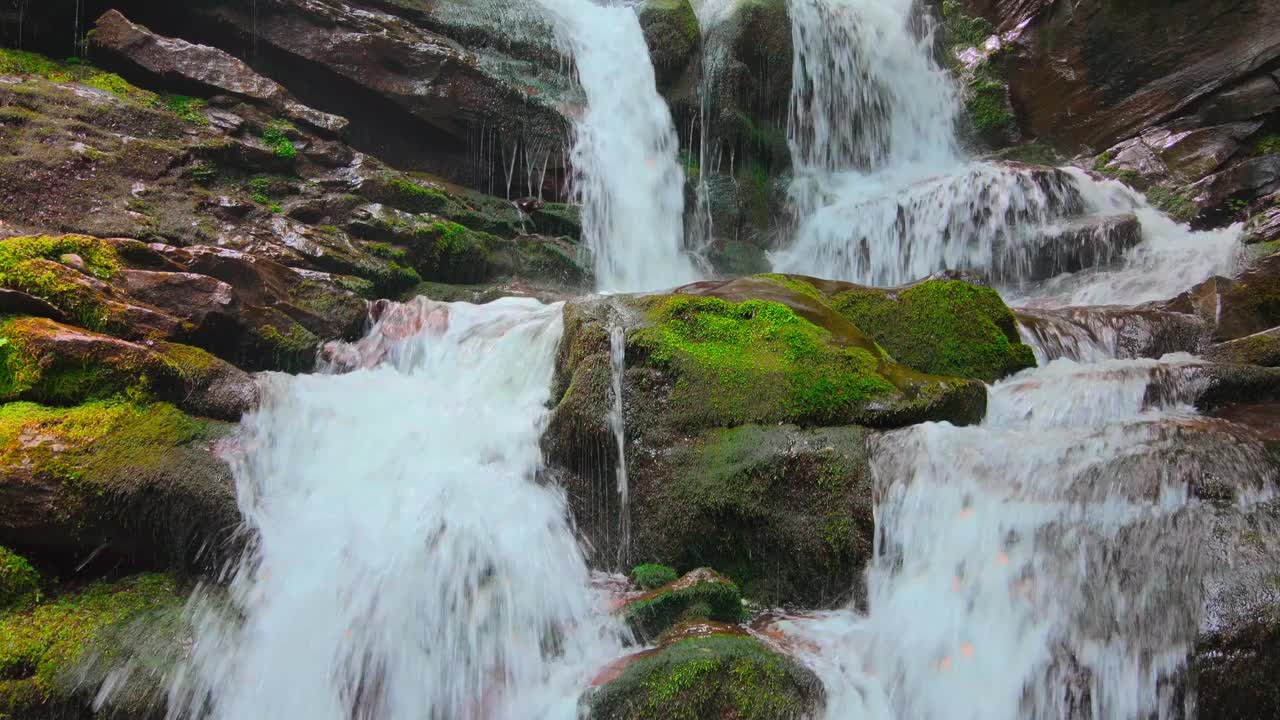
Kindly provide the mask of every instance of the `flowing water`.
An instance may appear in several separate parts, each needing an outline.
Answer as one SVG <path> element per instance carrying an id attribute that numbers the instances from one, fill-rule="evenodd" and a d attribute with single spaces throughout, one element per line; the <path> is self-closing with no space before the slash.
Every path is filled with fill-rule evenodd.
<path id="1" fill-rule="evenodd" d="M 591 583 L 559 490 L 536 481 L 542 458 L 539 446 L 561 325 L 561 306 L 508 298 L 483 306 L 421 300 L 390 308 L 360 344 L 329 347 L 329 374 L 269 377 L 261 409 L 246 419 L 242 452 L 234 466 L 242 512 L 256 542 L 233 576 L 230 612 L 209 607 L 199 614 L 194 659 L 174 688 L 171 716 L 233 719 L 263 717 L 327 720 L 574 718 L 577 697 L 592 672 L 620 652 L 620 637 Z"/>
<path id="2" fill-rule="evenodd" d="M 957 100 L 929 55 L 930 37 L 914 34 L 911 0 L 792 0 L 798 81 L 793 99 L 792 144 L 797 176 L 791 195 L 798 222 L 795 244 L 773 255 L 775 269 L 884 285 L 912 282 L 942 269 L 970 269 L 987 275 L 1013 303 L 1027 306 L 1022 337 L 1035 348 L 1042 366 L 993 385 L 986 421 L 970 429 L 932 423 L 882 434 L 873 442 L 877 531 L 875 557 L 866 575 L 867 607 L 780 623 L 827 685 L 829 718 L 921 719 L 1112 718 L 1129 720 L 1182 717 L 1192 702 L 1179 683 L 1198 629 L 1212 513 L 1205 484 L 1227 482 L 1233 501 L 1243 507 L 1271 496 L 1276 481 L 1261 443 L 1197 414 L 1190 404 L 1200 387 L 1194 358 L 1184 353 L 1143 360 L 1124 311 L 1116 308 L 1061 310 L 1064 306 L 1138 303 L 1168 298 L 1213 274 L 1233 269 L 1239 228 L 1201 234 L 1175 224 L 1119 183 L 1096 180 L 1076 169 L 1056 171 L 968 160 L 954 142 Z M 1116 248 L 1104 232 L 1063 230 L 1100 227 L 1096 219 L 1130 217 L 1142 230 L 1131 246 Z M 1082 238 L 1072 271 L 1061 273 L 1065 238 Z M 1147 352 L 1160 344 L 1147 336 Z"/>
<path id="3" fill-rule="evenodd" d="M 670 110 L 656 89 L 654 71 L 635 9 L 625 5 L 598 5 L 586 0 L 538 0 L 551 16 L 562 43 L 575 62 L 578 78 L 587 96 L 587 107 L 576 121 L 572 159 L 575 195 L 581 205 L 584 241 L 593 255 L 598 288 L 609 291 L 644 291 L 677 286 L 698 278 L 692 261 L 683 250 L 684 177 L 677 160 L 678 142 Z"/>

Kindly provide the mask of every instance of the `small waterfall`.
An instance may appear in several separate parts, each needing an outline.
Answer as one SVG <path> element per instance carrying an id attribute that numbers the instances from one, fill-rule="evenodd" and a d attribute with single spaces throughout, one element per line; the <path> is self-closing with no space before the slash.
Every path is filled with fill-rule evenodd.
<path id="1" fill-rule="evenodd" d="M 586 0 L 537 0 L 550 15 L 558 36 L 575 63 L 578 77 L 587 97 L 587 108 L 576 121 L 572 155 L 574 194 L 581 204 L 584 240 L 593 254 L 598 286 L 606 291 L 643 291 L 673 287 L 696 279 L 697 273 L 683 246 L 683 174 L 677 160 L 678 142 L 670 110 L 657 91 L 649 52 L 634 9 L 627 6 L 600 6 Z"/>
<path id="2" fill-rule="evenodd" d="M 419 300 L 386 310 L 368 337 L 356 344 L 331 346 L 325 353 L 332 374 L 267 377 L 261 409 L 246 419 L 242 456 L 234 463 L 240 505 L 256 543 L 233 575 L 231 613 L 206 610 L 198 619 L 194 656 L 171 691 L 171 717 L 220 719 L 270 717 L 321 720 L 370 720 L 575 718 L 577 698 L 592 672 L 620 652 L 619 635 L 591 584 L 584 559 L 568 523 L 561 490 L 535 482 L 555 354 L 562 330 L 561 306 L 508 298 L 482 306 Z"/>
<path id="3" fill-rule="evenodd" d="M 625 446 L 625 427 L 623 390 L 626 366 L 625 351 L 625 328 L 620 323 L 612 327 L 610 333 L 611 381 L 611 400 L 608 421 L 609 426 L 615 438 L 617 451 L 617 465 L 616 469 L 619 512 L 619 543 L 617 561 L 619 568 L 629 567 L 630 559 L 630 523 L 629 486 Z"/>
<path id="4" fill-rule="evenodd" d="M 728 38 L 714 31 L 734 7 L 734 0 L 702 0 L 695 4 L 702 40 L 701 73 L 698 95 L 699 100 L 698 139 L 698 179 L 695 189 L 695 204 L 691 214 L 692 224 L 688 229 L 690 247 L 701 256 L 708 251 L 714 239 L 714 231 L 709 176 L 720 171 L 724 151 L 718 129 L 716 91 L 729 58 Z"/>

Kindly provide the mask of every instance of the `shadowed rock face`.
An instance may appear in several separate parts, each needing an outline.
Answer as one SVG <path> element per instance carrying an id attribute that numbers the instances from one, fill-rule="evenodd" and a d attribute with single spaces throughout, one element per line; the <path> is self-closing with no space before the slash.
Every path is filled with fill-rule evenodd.
<path id="1" fill-rule="evenodd" d="M 1238 118 L 1245 109 L 1266 109 L 1270 90 L 1249 76 L 1280 58 L 1280 8 L 1264 0 L 1217 0 L 1207 3 L 1117 3 L 1104 0 L 1067 4 L 1036 0 L 971 0 L 965 4 L 1006 31 L 1024 25 L 1007 65 L 1010 91 L 1030 133 L 1066 149 L 1103 149 L 1206 100 L 1205 117 L 1214 123 L 1221 118 Z M 1222 100 L 1207 100 L 1218 91 L 1232 91 Z M 1240 79 L 1252 83 L 1246 87 L 1235 87 Z"/>

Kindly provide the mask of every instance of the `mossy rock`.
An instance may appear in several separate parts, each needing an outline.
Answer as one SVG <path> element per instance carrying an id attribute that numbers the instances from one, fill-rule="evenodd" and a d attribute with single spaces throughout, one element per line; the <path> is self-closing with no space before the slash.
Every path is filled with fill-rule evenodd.
<path id="1" fill-rule="evenodd" d="M 644 590 L 653 590 L 676 581 L 679 576 L 673 568 L 665 565 L 649 563 L 639 565 L 632 569 L 630 577 L 635 585 Z"/>
<path id="2" fill-rule="evenodd" d="M 692 619 L 705 619 L 733 623 L 738 622 L 742 615 L 741 596 L 737 586 L 733 582 L 706 568 L 701 568 L 627 603 L 623 612 L 627 623 L 641 640 L 651 640 L 680 621 Z"/>
<path id="3" fill-rule="evenodd" d="M 120 260 L 113 246 L 104 240 L 80 235 L 60 236 L 31 236 L 0 239 L 0 287 L 21 291 L 48 302 L 84 327 L 96 330 L 108 329 L 112 324 L 109 306 L 105 300 L 100 282 L 110 280 L 121 268 Z M 72 269 L 65 262 L 75 262 L 73 256 L 82 263 L 82 270 Z"/>
<path id="4" fill-rule="evenodd" d="M 689 69 L 701 45 L 699 20 L 689 0 L 646 0 L 639 10 L 639 20 L 652 56 L 659 88 L 670 85 Z"/>
<path id="5" fill-rule="evenodd" d="M 819 718 L 825 702 L 825 695 L 820 682 L 813 673 L 791 659 L 774 652 L 758 640 L 743 636 L 713 635 L 682 640 L 632 661 L 616 679 L 588 694 L 583 700 L 590 720 L 806 720 Z"/>
<path id="6" fill-rule="evenodd" d="M 150 613 L 179 611 L 183 601 L 176 583 L 166 575 L 147 574 L 130 577 L 113 583 L 95 582 L 77 591 L 46 600 L 35 605 L 16 608 L 0 616 L 0 716 L 28 720 L 51 720 L 86 716 L 98 687 L 86 684 L 81 669 L 85 663 L 104 656 L 122 661 L 127 649 L 118 647 L 117 633 Z M 95 717 L 146 717 L 156 709 L 140 702 L 124 708 L 109 702 Z M 180 646 L 176 639 L 172 644 L 170 662 L 178 660 Z M 152 700 L 162 698 L 162 686 L 147 694 Z M 137 673 L 143 682 L 159 683 L 147 674 Z M 122 696 L 113 692 L 112 700 Z"/>
<path id="7" fill-rule="evenodd" d="M 0 612 L 12 606 L 23 604 L 36 599 L 40 591 L 41 583 L 41 576 L 26 559 L 6 547 L 0 546 Z"/>
<path id="8" fill-rule="evenodd" d="M 991 382 L 1036 365 L 1032 349 L 1021 343 L 1014 316 L 995 290 L 956 280 L 936 279 L 894 289 L 871 288 L 792 277 L 784 281 L 807 284 L 823 292 L 832 307 L 854 324 L 865 331 L 898 362 L 918 371 L 932 374 L 970 378 Z"/>
<path id="9" fill-rule="evenodd" d="M 202 568 L 219 563 L 235 551 L 229 542 L 240 518 L 229 468 L 210 451 L 211 443 L 229 432 L 226 425 L 194 419 L 165 403 L 143 404 L 122 400 L 106 400 L 57 409 L 19 401 L 0 405 L 0 538 L 0 542 L 55 553 L 87 553 L 104 547 L 139 564 L 180 568 Z"/>

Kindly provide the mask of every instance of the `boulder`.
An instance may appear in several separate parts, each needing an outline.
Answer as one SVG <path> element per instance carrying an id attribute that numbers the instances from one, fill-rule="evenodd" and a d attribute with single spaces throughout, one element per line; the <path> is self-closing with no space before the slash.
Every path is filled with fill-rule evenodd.
<path id="1" fill-rule="evenodd" d="M 1229 200 L 1236 199 L 1248 200 L 1273 193 L 1280 189 L 1280 155 L 1264 155 L 1245 160 L 1222 171 L 1206 177 L 1191 185 L 1188 190 L 1197 205 L 1204 209 L 1221 207 Z"/>
<path id="2" fill-rule="evenodd" d="M 1019 308 L 1015 312 L 1020 333 L 1026 343 L 1033 347 L 1040 365 L 1061 358 L 1087 362 L 1110 358 L 1159 358 L 1166 354 L 1179 352 L 1198 353 L 1207 342 L 1210 330 L 1207 321 L 1196 315 L 1145 307 L 1103 307 L 1081 306 L 1055 309 L 1043 308 Z"/>
<path id="3" fill-rule="evenodd" d="M 240 520 L 229 467 L 213 453 L 213 441 L 229 433 L 225 425 L 191 418 L 167 403 L 148 404 L 122 400 L 103 400 L 64 409 L 13 401 L 0 408 L 0 543 L 82 559 L 102 549 L 138 564 L 180 568 L 217 567 L 233 550 L 229 541 Z"/>
<path id="4" fill-rule="evenodd" d="M 585 716 L 594 720 L 657 720 L 674 717 L 716 720 L 817 720 L 826 702 L 820 679 L 797 662 L 778 653 L 753 637 L 717 632 L 709 635 L 678 640 L 658 649 L 632 657 L 615 678 L 584 696 L 581 702 Z"/>
<path id="5" fill-rule="evenodd" d="M 1280 366 L 1280 327 L 1210 346 L 1203 355 L 1206 359 L 1214 362 L 1275 367 Z"/>
<path id="6" fill-rule="evenodd" d="M 676 580 L 628 601 L 623 607 L 623 616 L 638 640 L 644 642 L 652 640 L 682 621 L 702 619 L 735 624 L 741 619 L 743 611 L 738 587 L 726 578 L 707 568 L 699 568 Z"/>
<path id="7" fill-rule="evenodd" d="M 1272 75 L 1261 74 L 1246 79 L 1232 87 L 1217 93 L 1203 104 L 1197 112 L 1197 116 L 1206 124 L 1237 122 L 1263 116 L 1280 108 L 1280 82 Z"/>
<path id="8" fill-rule="evenodd" d="M 1002 272 L 997 264 L 996 274 L 1033 282 L 1048 279 L 1064 273 L 1075 273 L 1085 269 L 1106 267 L 1122 258 L 1125 252 L 1143 241 L 1141 224 L 1133 213 L 1114 215 L 1096 215 L 1068 221 L 1042 231 L 1030 244 L 1033 248 L 1029 254 L 1025 248 L 1012 246 L 1007 249 L 1003 264 L 1011 268 Z M 1025 263 L 1030 267 L 1017 267 Z"/>
<path id="9" fill-rule="evenodd" d="M 144 73 L 164 85 L 204 95 L 227 93 L 265 104 L 292 120 L 304 123 L 319 131 L 334 135 L 342 134 L 349 123 L 345 118 L 317 111 L 300 103 L 281 85 L 259 74 L 242 61 L 219 49 L 158 35 L 143 26 L 131 22 L 117 10 L 110 10 L 97 20 L 94 30 L 89 36 L 93 53 L 104 55 L 136 72 Z"/>
<path id="10" fill-rule="evenodd" d="M 1252 216 L 1246 225 L 1242 241 L 1246 244 L 1253 244 L 1268 243 L 1280 240 L 1280 193 L 1273 193 L 1272 195 L 1262 200 L 1263 208 Z"/>
<path id="11" fill-rule="evenodd" d="M 689 0 L 647 0 L 638 9 L 640 24 L 652 57 L 659 90 L 670 87 L 685 74 L 694 72 L 701 47 L 701 34 L 698 16 Z"/>
<path id="12" fill-rule="evenodd" d="M 1255 261 L 1248 269 L 1231 279 L 1214 276 L 1162 305 L 1163 309 L 1198 315 L 1212 328 L 1212 338 L 1217 341 L 1234 340 L 1268 330 L 1280 324 L 1280 254 L 1273 254 Z"/>

